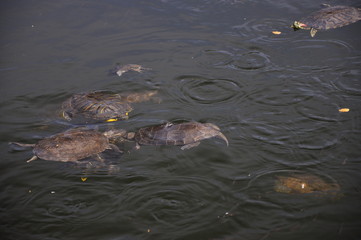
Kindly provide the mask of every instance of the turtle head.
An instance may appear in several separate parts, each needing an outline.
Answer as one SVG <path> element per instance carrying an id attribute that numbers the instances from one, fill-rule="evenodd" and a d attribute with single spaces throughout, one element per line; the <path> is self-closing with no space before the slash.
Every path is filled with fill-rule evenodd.
<path id="1" fill-rule="evenodd" d="M 293 27 L 294 31 L 296 31 L 300 29 L 309 29 L 309 27 L 305 24 L 298 21 L 295 21 L 291 27 L 292 29 Z"/>
<path id="2" fill-rule="evenodd" d="M 115 129 L 111 130 L 104 132 L 104 135 L 109 139 L 111 139 L 122 138 L 126 136 L 126 130 L 122 129 Z"/>
<path id="3" fill-rule="evenodd" d="M 128 120 L 129 118 L 129 112 L 124 112 L 124 113 L 120 115 L 120 113 L 118 116 L 109 118 L 104 121 L 106 122 L 115 122 L 121 120 Z"/>

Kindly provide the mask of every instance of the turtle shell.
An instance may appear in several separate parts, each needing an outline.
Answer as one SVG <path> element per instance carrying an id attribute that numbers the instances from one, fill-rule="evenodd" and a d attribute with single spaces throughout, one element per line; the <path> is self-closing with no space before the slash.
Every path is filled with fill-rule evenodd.
<path id="1" fill-rule="evenodd" d="M 62 106 L 63 113 L 63 117 L 69 120 L 75 117 L 79 116 L 84 118 L 97 120 L 102 121 L 115 121 L 121 119 L 128 119 L 128 113 L 132 111 L 133 109 L 130 103 L 137 103 L 146 101 L 150 100 L 153 96 L 157 94 L 157 91 L 146 91 L 138 93 L 124 93 L 118 94 L 106 91 L 94 91 L 92 92 L 75 94 L 64 102 Z"/>
<path id="2" fill-rule="evenodd" d="M 110 148 L 109 142 L 107 137 L 102 133 L 94 130 L 74 129 L 61 133 L 57 134 L 39 141 L 34 147 L 33 151 L 36 156 L 40 158 L 45 160 L 56 161 L 60 161 L 64 162 L 75 161 L 94 155 L 103 151 Z"/>
<path id="3" fill-rule="evenodd" d="M 75 94 L 63 103 L 62 107 L 63 111 L 63 115 L 66 119 L 70 120 L 74 117 L 79 116 L 90 119 L 100 120 L 119 119 L 128 119 L 128 113 L 133 110 L 130 104 L 126 101 L 126 97 L 117 94 L 104 91 L 96 91 L 92 92 Z"/>
<path id="4" fill-rule="evenodd" d="M 202 140 L 214 137 L 218 137 L 226 141 L 228 146 L 227 138 L 221 133 L 219 128 L 215 125 L 211 123 L 186 122 L 188 123 L 173 124 L 169 123 L 160 125 L 142 128 L 137 131 L 135 135 L 135 140 L 138 144 L 143 145 L 186 145 L 196 143 Z"/>
<path id="5" fill-rule="evenodd" d="M 301 193 L 299 194 L 316 192 L 323 193 L 337 192 L 341 189 L 337 183 L 328 183 L 320 177 L 314 175 L 308 174 L 296 174 L 291 176 L 278 176 L 275 185 L 275 191 L 283 193 Z"/>
<path id="6" fill-rule="evenodd" d="M 360 9 L 354 7 L 346 6 L 331 6 L 333 7 L 328 7 L 315 12 L 308 16 L 300 20 L 299 23 L 304 24 L 302 28 L 307 29 L 313 28 L 319 30 L 324 30 L 342 27 L 355 22 L 361 20 L 361 13 Z"/>

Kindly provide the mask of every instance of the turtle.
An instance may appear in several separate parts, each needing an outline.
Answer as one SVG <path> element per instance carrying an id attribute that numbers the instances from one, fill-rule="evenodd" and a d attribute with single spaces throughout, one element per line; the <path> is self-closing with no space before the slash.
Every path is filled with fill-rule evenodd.
<path id="1" fill-rule="evenodd" d="M 108 121 L 108 122 L 128 119 L 129 111 L 130 113 L 133 109 L 130 103 L 137 103 L 147 101 L 152 97 L 157 94 L 157 91 L 146 91 L 138 93 L 122 93 L 120 94 L 107 91 L 90 91 L 92 92 L 78 93 L 73 95 L 62 103 L 62 115 L 65 119 L 70 121 L 75 117 L 82 117 L 86 119 L 92 119 L 98 121 Z"/>
<path id="2" fill-rule="evenodd" d="M 76 128 L 65 131 L 43 139 L 35 144 L 24 144 L 15 142 L 11 142 L 11 144 L 15 144 L 24 147 L 33 147 L 34 156 L 26 162 L 30 162 L 39 158 L 44 160 L 66 162 L 74 162 L 76 163 L 80 160 L 89 157 L 94 156 L 108 149 L 111 149 L 117 152 L 123 152 L 115 145 L 110 143 L 110 139 L 122 138 L 126 133 L 126 131 L 122 129 L 118 130 L 111 130 L 104 132 L 100 132 L 96 130 L 80 128 Z M 97 160 L 101 160 L 100 156 Z"/>
<path id="3" fill-rule="evenodd" d="M 361 9 L 359 8 L 337 5 L 339 6 L 331 6 L 327 5 L 328 7 L 315 12 L 308 16 L 303 18 L 299 21 L 295 21 L 291 27 L 295 30 L 303 29 L 310 30 L 311 37 L 314 37 L 318 30 L 326 30 L 345 26 L 358 21 L 361 20 Z"/>
<path id="4" fill-rule="evenodd" d="M 336 183 L 328 183 L 320 177 L 310 174 L 296 174 L 289 176 L 277 176 L 275 187 L 275 192 L 295 194 L 314 193 L 335 193 L 340 190 L 340 186 Z"/>
<path id="5" fill-rule="evenodd" d="M 181 149 L 183 150 L 191 148 L 199 145 L 201 140 L 208 139 L 208 138 L 217 137 L 224 140 L 228 147 L 228 141 L 226 137 L 222 134 L 219 127 L 212 123 L 186 122 L 177 124 L 169 123 L 153 126 L 141 128 L 134 133 L 134 139 L 137 144 L 137 148 L 139 148 L 139 145 L 175 145 L 182 146 Z M 128 138 L 133 138 L 133 135 L 128 134 Z"/>
<path id="6" fill-rule="evenodd" d="M 151 70 L 151 68 L 147 68 L 140 66 L 142 65 L 134 64 L 127 64 L 123 65 L 117 64 L 114 68 L 110 70 L 111 75 L 112 74 L 115 74 L 119 76 L 119 77 L 124 73 L 130 71 L 143 72 L 145 70 Z"/>

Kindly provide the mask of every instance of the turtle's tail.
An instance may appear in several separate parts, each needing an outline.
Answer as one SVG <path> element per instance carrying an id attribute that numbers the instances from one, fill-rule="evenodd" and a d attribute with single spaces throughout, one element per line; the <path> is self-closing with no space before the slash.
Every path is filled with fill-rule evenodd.
<path id="1" fill-rule="evenodd" d="M 229 146 L 229 144 L 228 140 L 223 133 L 219 132 L 217 136 L 219 138 L 225 141 L 227 146 Z"/>
<path id="2" fill-rule="evenodd" d="M 34 156 L 25 162 L 29 163 L 30 162 L 38 159 L 38 157 L 34 155 Z"/>
<path id="3" fill-rule="evenodd" d="M 21 147 L 33 147 L 36 145 L 34 144 L 27 144 L 15 142 L 9 142 L 9 144 L 12 144 L 17 145 Z"/>

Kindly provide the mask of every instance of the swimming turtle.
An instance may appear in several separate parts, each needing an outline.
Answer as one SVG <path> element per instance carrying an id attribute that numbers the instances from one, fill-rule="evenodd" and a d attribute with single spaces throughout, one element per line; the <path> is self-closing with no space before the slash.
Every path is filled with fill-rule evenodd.
<path id="1" fill-rule="evenodd" d="M 320 177 L 310 174 L 295 174 L 291 176 L 277 176 L 275 187 L 275 191 L 283 193 L 297 193 L 301 194 L 318 192 L 316 193 L 335 193 L 340 190 L 340 186 L 336 183 L 328 183 Z"/>
<path id="2" fill-rule="evenodd" d="M 199 145 L 201 140 L 208 139 L 208 138 L 217 137 L 224 140 L 228 147 L 228 141 L 226 137 L 221 133 L 219 127 L 214 124 L 210 123 L 188 122 L 176 124 L 170 123 L 142 128 L 137 131 L 134 135 L 134 139 L 138 145 L 183 145 L 181 148 L 182 150 L 191 148 Z"/>
<path id="3" fill-rule="evenodd" d="M 295 31 L 301 29 L 311 30 L 310 33 L 313 38 L 318 30 L 326 30 L 345 26 L 358 21 L 361 20 L 361 9 L 353 7 L 347 6 L 329 6 L 316 12 L 315 12 L 308 16 L 303 18 L 299 21 L 295 21 L 292 26 Z"/>
<path id="4" fill-rule="evenodd" d="M 150 100 L 149 99 L 153 96 L 157 94 L 157 91 L 148 91 L 137 93 L 122 93 L 120 94 L 107 91 L 94 91 L 90 92 L 82 93 L 75 94 L 65 101 L 62 105 L 62 115 L 65 119 L 70 120 L 76 116 L 80 116 L 87 119 L 92 119 L 100 121 L 116 121 L 122 119 L 128 119 L 128 115 L 133 109 L 130 103 L 137 103 Z"/>
<path id="5" fill-rule="evenodd" d="M 126 134 L 126 130 L 110 130 L 103 133 L 96 130 L 79 128 L 75 129 L 72 129 L 46 138 L 35 144 L 25 144 L 13 142 L 11 143 L 24 147 L 33 147 L 34 156 L 26 162 L 30 162 L 39 158 L 44 160 L 66 162 L 76 162 L 87 157 L 96 156 L 97 154 L 109 149 L 119 152 L 121 152 L 117 146 L 109 142 L 110 139 L 122 138 Z"/>
<path id="6" fill-rule="evenodd" d="M 134 64 L 128 64 L 122 65 L 118 64 L 113 68 L 115 69 L 111 69 L 110 72 L 111 73 L 118 74 L 116 75 L 120 76 L 124 73 L 130 71 L 143 72 L 145 70 L 151 70 L 151 68 L 147 68 L 140 66 L 142 65 Z"/>

